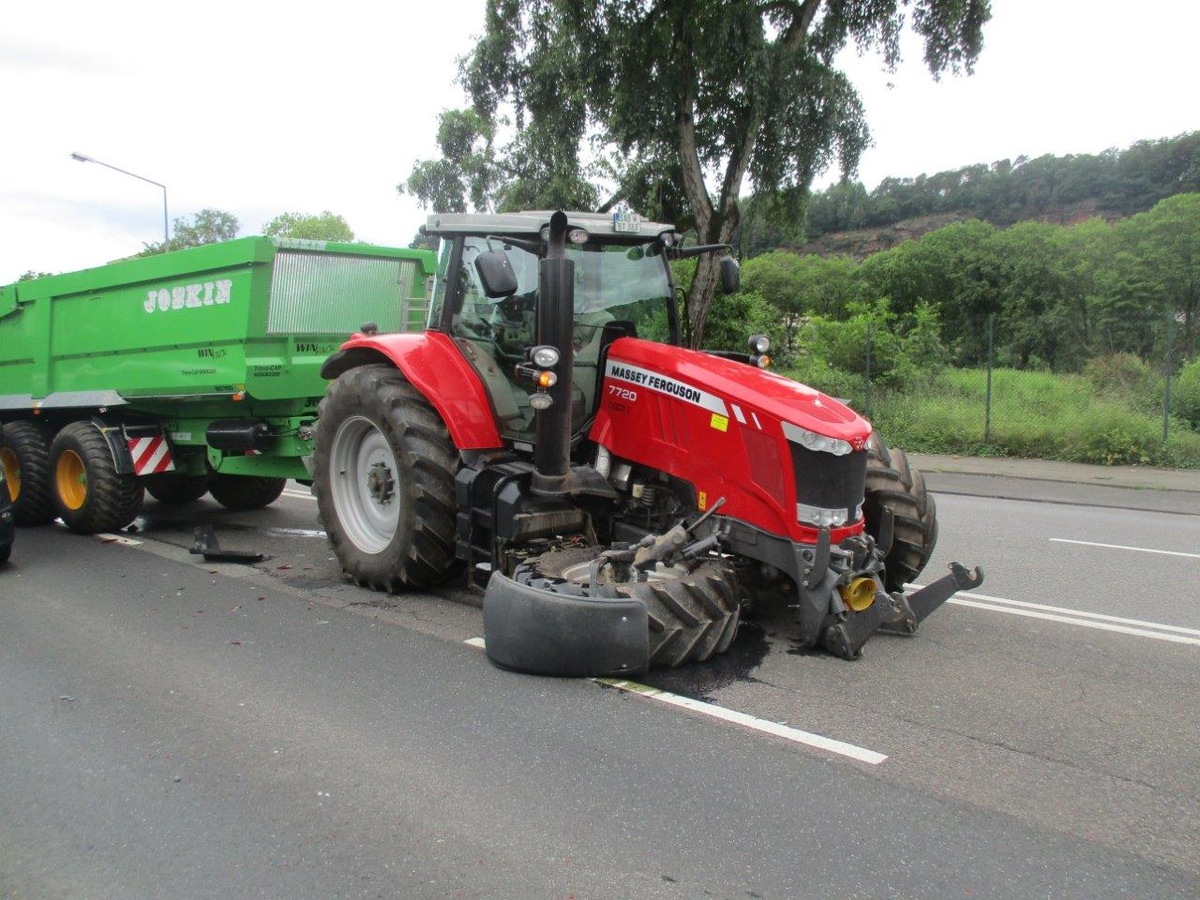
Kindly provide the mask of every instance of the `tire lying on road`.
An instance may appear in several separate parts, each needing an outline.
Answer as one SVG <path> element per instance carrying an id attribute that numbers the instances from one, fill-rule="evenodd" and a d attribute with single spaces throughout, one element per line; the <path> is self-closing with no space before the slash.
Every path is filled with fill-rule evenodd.
<path id="1" fill-rule="evenodd" d="M 557 547 L 517 565 L 510 580 L 517 586 L 550 595 L 548 606 L 553 619 L 554 594 L 565 600 L 558 608 L 568 614 L 575 609 L 572 600 L 592 600 L 601 610 L 606 603 L 638 602 L 646 609 L 648 638 L 646 666 L 652 667 L 674 667 L 693 662 L 701 662 L 726 651 L 736 635 L 740 613 L 739 597 L 730 567 L 719 559 L 706 559 L 684 565 L 660 566 L 648 573 L 647 581 L 613 581 L 600 577 L 594 597 L 590 581 L 591 564 L 606 547 Z M 492 635 L 484 634 L 493 660 L 508 661 L 510 667 L 542 672 L 537 636 L 524 637 L 507 631 L 494 636 L 511 644 L 508 648 L 495 648 Z M 489 617 L 485 597 L 485 624 L 504 621 L 502 616 Z M 504 602 L 503 582 L 494 593 L 497 602 Z M 522 666 L 521 659 L 527 658 L 531 664 Z M 575 671 L 549 674 L 580 674 Z M 520 646 L 528 639 L 529 647 Z"/>

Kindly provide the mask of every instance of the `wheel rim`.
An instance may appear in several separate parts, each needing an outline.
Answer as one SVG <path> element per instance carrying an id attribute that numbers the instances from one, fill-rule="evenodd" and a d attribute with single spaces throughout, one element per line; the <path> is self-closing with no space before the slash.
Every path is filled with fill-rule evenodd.
<path id="1" fill-rule="evenodd" d="M 397 530 L 402 508 L 397 488 L 397 462 L 388 440 L 372 421 L 357 415 L 343 421 L 334 438 L 331 453 L 331 492 L 338 519 L 349 539 L 364 553 L 380 553 L 389 546 Z"/>
<path id="2" fill-rule="evenodd" d="M 690 573 L 686 567 L 678 565 L 666 566 L 660 562 L 645 572 L 646 580 L 652 582 L 675 580 L 687 577 Z M 590 585 L 590 573 L 591 559 L 564 567 L 561 572 L 563 579 L 581 585 Z M 599 583 L 604 584 L 613 583 L 612 575 L 613 571 L 612 566 L 605 566 L 600 570 Z"/>
<path id="3" fill-rule="evenodd" d="M 86 470 L 82 458 L 73 450 L 65 450 L 59 457 L 55 466 L 56 487 L 59 498 L 69 510 L 80 510 L 87 501 L 87 479 Z"/>
<path id="4" fill-rule="evenodd" d="M 16 502 L 20 492 L 20 469 L 15 455 L 11 449 L 5 448 L 0 450 L 0 465 L 3 469 L 5 482 L 12 502 Z"/>

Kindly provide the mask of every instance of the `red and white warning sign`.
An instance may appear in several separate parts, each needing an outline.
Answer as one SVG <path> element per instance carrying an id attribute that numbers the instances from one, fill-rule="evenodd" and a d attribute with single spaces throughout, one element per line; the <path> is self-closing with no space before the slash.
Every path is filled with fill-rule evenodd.
<path id="1" fill-rule="evenodd" d="M 175 469 L 169 446 L 166 440 L 162 435 L 151 437 L 127 437 L 127 445 L 132 456 L 135 474 L 140 475 L 156 474 L 171 471 Z"/>

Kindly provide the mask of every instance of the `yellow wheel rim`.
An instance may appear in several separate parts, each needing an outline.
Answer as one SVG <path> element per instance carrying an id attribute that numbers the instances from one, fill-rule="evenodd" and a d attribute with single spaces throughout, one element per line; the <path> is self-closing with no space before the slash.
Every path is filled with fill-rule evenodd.
<path id="1" fill-rule="evenodd" d="M 3 469 L 5 479 L 11 500 L 15 502 L 20 492 L 20 471 L 15 454 L 10 448 L 0 449 L 0 465 Z"/>
<path id="2" fill-rule="evenodd" d="M 86 469 L 80 456 L 72 450 L 66 450 L 58 458 L 55 469 L 56 486 L 59 499 L 69 510 L 80 510 L 86 502 L 88 493 Z"/>

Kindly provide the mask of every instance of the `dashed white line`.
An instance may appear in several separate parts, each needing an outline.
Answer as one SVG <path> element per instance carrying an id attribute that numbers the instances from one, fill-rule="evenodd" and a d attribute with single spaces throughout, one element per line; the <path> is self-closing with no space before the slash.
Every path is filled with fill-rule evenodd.
<path id="1" fill-rule="evenodd" d="M 754 716 L 623 679 L 593 678 L 594 682 L 670 705 L 686 709 L 757 731 L 873 765 L 879 765 L 887 759 L 886 755 L 848 743 L 759 718 Z M 476 648 L 485 649 L 485 641 L 481 638 L 472 638 L 463 642 Z"/>
<path id="2" fill-rule="evenodd" d="M 1200 553 L 1194 553 L 1139 547 L 1066 539 L 1050 538 L 1049 540 L 1054 542 L 1085 546 L 1108 549 L 1113 549 L 1189 558 L 1200 559 Z"/>

